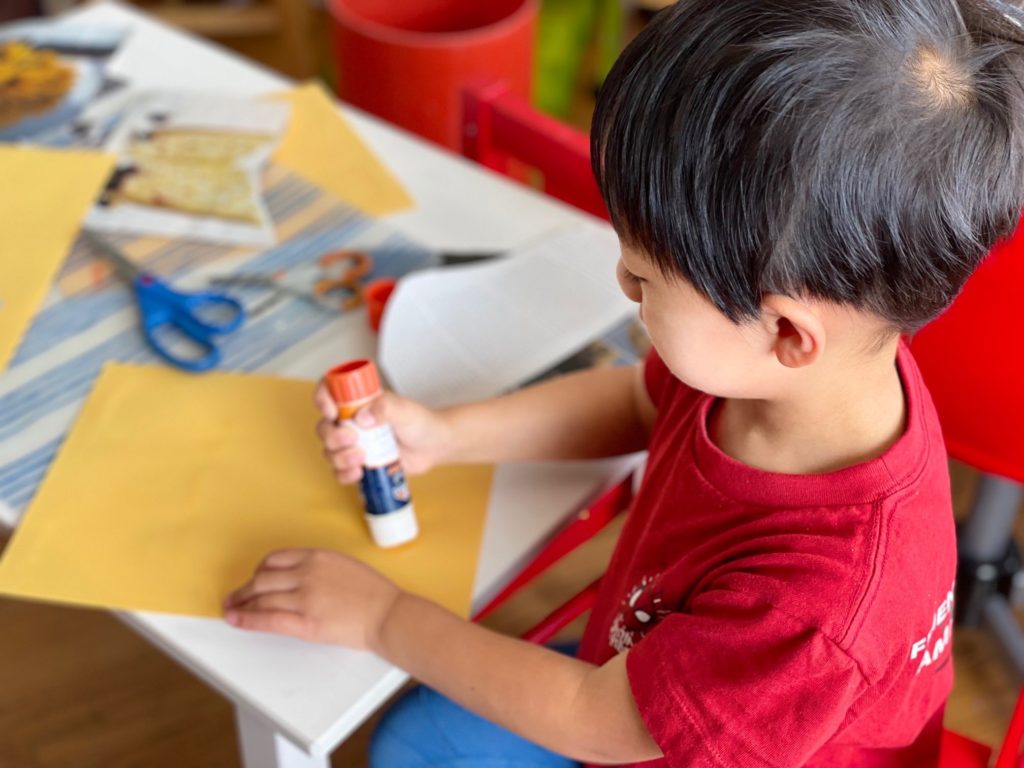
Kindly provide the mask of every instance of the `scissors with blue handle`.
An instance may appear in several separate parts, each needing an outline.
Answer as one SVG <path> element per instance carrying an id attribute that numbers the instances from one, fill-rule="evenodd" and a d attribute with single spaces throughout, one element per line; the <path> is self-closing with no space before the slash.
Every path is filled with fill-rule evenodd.
<path id="1" fill-rule="evenodd" d="M 139 308 L 144 336 L 153 350 L 168 363 L 189 372 L 203 372 L 215 367 L 221 359 L 220 351 L 214 342 L 215 337 L 231 333 L 239 328 L 245 319 L 245 310 L 239 302 L 225 293 L 215 291 L 183 292 L 174 290 L 151 273 L 142 269 L 128 259 L 113 245 L 93 232 L 85 231 L 83 235 L 87 242 L 110 261 L 122 277 L 130 283 L 134 290 Z M 178 355 L 168 341 L 186 342 L 188 346 L 198 351 L 197 355 Z"/>

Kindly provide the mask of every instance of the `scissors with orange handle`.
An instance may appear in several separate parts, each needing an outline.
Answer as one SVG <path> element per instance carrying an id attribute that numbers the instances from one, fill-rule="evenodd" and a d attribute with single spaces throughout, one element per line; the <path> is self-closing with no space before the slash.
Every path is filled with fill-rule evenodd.
<path id="1" fill-rule="evenodd" d="M 271 300 L 249 311 L 251 316 L 267 309 L 269 305 L 287 297 L 298 297 L 330 311 L 345 312 L 359 307 L 364 301 L 364 279 L 373 269 L 373 260 L 366 252 L 353 250 L 339 250 L 326 253 L 313 262 L 272 273 L 242 273 L 212 278 L 210 284 L 218 287 L 263 288 L 272 292 Z"/>

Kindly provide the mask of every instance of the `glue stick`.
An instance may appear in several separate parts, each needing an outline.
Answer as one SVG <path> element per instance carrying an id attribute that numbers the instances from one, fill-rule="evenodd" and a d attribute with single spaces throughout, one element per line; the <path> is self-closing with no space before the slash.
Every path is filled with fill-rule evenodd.
<path id="1" fill-rule="evenodd" d="M 354 421 L 356 413 L 381 395 L 381 387 L 375 363 L 368 360 L 354 360 L 331 369 L 325 377 L 325 383 L 338 408 L 338 422 L 355 430 L 358 435 L 358 443 L 364 454 L 364 469 L 359 488 L 364 508 L 366 522 L 374 542 L 381 547 L 394 547 L 411 541 L 418 536 L 418 526 L 405 474 L 401 466 L 398 448 L 392 428 L 387 424 L 380 424 L 368 429 L 359 428 Z"/>

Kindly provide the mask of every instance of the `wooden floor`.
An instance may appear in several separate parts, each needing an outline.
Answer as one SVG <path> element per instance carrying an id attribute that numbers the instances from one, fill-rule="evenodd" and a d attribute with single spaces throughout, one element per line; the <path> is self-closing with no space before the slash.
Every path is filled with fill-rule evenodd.
<path id="1" fill-rule="evenodd" d="M 232 711 L 227 702 L 107 613 L 0 600 L 0 768 L 224 768 L 238 764 Z M 956 687 L 947 712 L 947 725 L 986 743 L 996 744 L 1004 731 L 1016 694 L 1016 683 L 985 631 L 960 629 L 955 640 Z M 617 530 L 612 528 L 552 571 L 495 616 L 490 625 L 503 631 L 517 633 L 601 572 L 611 550 Z M 365 727 L 332 756 L 333 766 L 363 766 L 369 728 Z M 958 467 L 954 481 L 959 507 L 963 510 L 972 490 L 972 473 Z M 566 632 L 579 634 L 579 623 Z"/>

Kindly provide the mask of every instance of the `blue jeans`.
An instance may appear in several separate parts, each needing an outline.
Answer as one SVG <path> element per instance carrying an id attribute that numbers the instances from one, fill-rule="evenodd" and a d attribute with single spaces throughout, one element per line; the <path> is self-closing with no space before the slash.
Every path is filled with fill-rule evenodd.
<path id="1" fill-rule="evenodd" d="M 418 686 L 402 696 L 384 715 L 373 735 L 370 746 L 370 768 L 579 768 L 579 763 L 536 745 L 474 714 L 426 686 Z M 572 654 L 574 649 L 560 647 L 555 650 Z"/>
<path id="2" fill-rule="evenodd" d="M 370 768 L 579 768 L 579 763 L 551 752 L 479 717 L 426 686 L 418 686 L 405 694 L 386 712 L 373 735 L 370 746 Z"/>

